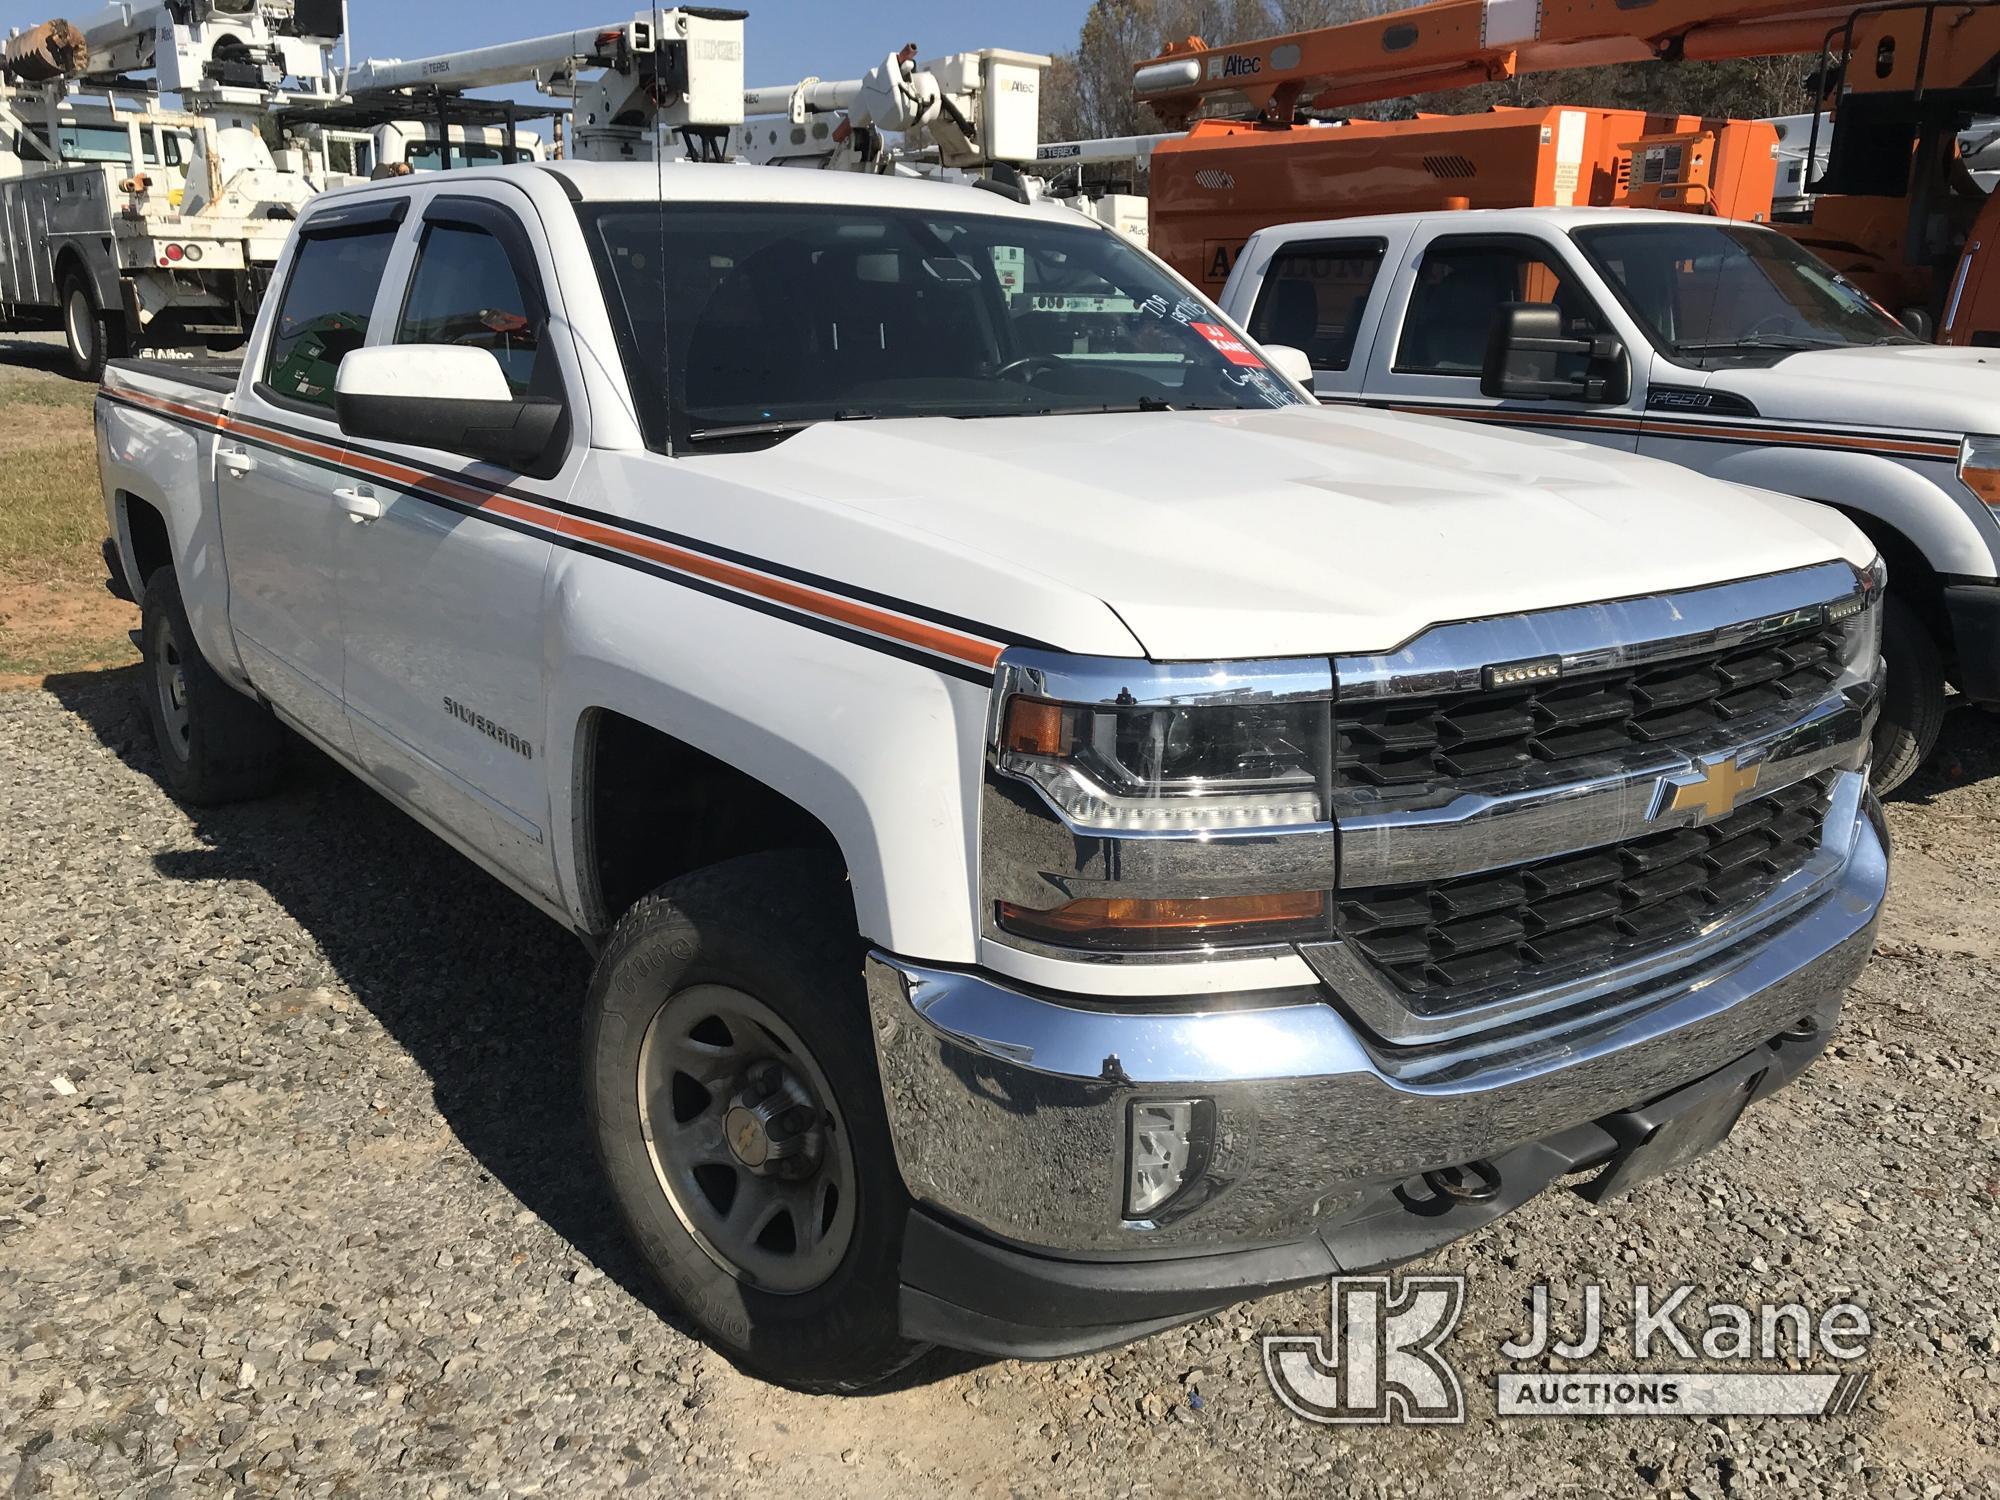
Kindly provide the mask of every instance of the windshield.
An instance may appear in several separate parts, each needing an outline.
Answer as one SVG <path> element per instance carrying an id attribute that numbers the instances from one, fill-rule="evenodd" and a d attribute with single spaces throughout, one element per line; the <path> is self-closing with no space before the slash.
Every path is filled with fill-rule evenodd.
<path id="1" fill-rule="evenodd" d="M 65 123 L 60 126 L 59 141 L 61 158 L 66 162 L 116 164 L 131 164 L 130 133 L 122 126 L 81 125 Z M 140 133 L 145 163 L 159 165 L 159 142 L 164 137 L 167 166 L 182 165 L 181 139 L 176 133 L 155 131 L 152 127 L 143 127 Z M 48 140 L 46 126 L 30 126 L 31 133 L 46 147 Z"/>
<path id="2" fill-rule="evenodd" d="M 1739 355 L 1755 357 L 1804 349 L 1917 342 L 1892 317 L 1858 289 L 1784 235 L 1756 226 L 1689 219 L 1686 223 L 1606 226 L 1576 230 L 1573 235 L 1660 347 L 1694 359 Z"/>
<path id="3" fill-rule="evenodd" d="M 455 170 L 469 167 L 501 165 L 504 161 L 504 151 L 501 145 L 476 142 L 469 144 L 453 140 L 450 146 L 450 167 Z M 427 139 L 410 143 L 406 149 L 405 160 L 413 171 L 434 171 L 439 169 L 444 157 L 438 140 Z M 525 145 L 516 152 L 520 158 L 527 159 L 530 153 Z"/>
<path id="4" fill-rule="evenodd" d="M 636 393 L 647 406 L 648 441 L 660 448 L 774 436 L 822 421 L 925 416 L 968 418 L 1087 411 L 1279 407 L 1303 400 L 1202 303 L 1117 235 L 1082 223 L 829 205 L 645 204 L 601 206 L 584 211 Z"/>

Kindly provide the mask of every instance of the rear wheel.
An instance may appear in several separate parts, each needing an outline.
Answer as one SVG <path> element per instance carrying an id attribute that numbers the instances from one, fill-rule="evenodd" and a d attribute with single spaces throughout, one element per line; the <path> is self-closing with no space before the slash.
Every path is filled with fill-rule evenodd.
<path id="1" fill-rule="evenodd" d="M 74 263 L 64 274 L 60 291 L 64 332 L 71 373 L 80 380 L 99 382 L 108 359 L 123 357 L 127 349 L 122 315 L 114 316 L 100 306 L 92 280 Z"/>
<path id="2" fill-rule="evenodd" d="M 164 779 L 175 797 L 192 805 L 214 805 L 250 799 L 270 791 L 281 775 L 286 747 L 283 730 L 267 708 L 227 684 L 202 657 L 187 617 L 174 570 L 161 567 L 146 582 L 142 612 L 143 697 L 160 755 Z"/>
<path id="3" fill-rule="evenodd" d="M 1878 794 L 1886 795 L 1907 781 L 1929 757 L 1940 735 L 1945 711 L 1945 674 L 1940 650 L 1917 612 L 1892 592 L 1885 601 L 1883 649 L 1886 671 L 1883 706 L 1875 733 L 1873 783 Z"/>
<path id="4" fill-rule="evenodd" d="M 598 1153 L 627 1227 L 652 1271 L 715 1345 L 764 1378 L 802 1389 L 845 1392 L 878 1383 L 923 1351 L 898 1329 L 900 1247 L 908 1204 L 889 1139 L 862 988 L 861 956 L 839 871 L 808 854 L 747 856 L 671 882 L 637 904 L 616 927 L 597 966 L 587 1003 L 584 1069 Z"/>

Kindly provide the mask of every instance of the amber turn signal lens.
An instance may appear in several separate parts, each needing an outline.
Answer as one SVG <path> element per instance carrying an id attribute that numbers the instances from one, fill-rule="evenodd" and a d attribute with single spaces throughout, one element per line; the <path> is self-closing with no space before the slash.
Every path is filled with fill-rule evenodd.
<path id="1" fill-rule="evenodd" d="M 1965 483 L 1984 503 L 2000 509 L 2000 468 L 1973 467 L 1969 465 L 1960 471 Z"/>
<path id="2" fill-rule="evenodd" d="M 1011 752 L 1055 758 L 1062 753 L 1064 716 L 1062 706 L 1051 702 L 1016 696 L 1009 702 L 1003 739 L 1004 747 Z"/>
<path id="3" fill-rule="evenodd" d="M 1100 898 L 1080 899 L 1049 911 L 1037 911 L 1002 902 L 998 908 L 999 925 L 1012 932 L 1061 944 L 1102 947 L 1161 948 L 1226 937 L 1243 941 L 1273 941 L 1291 934 L 1290 929 L 1310 926 L 1316 930 L 1326 915 L 1326 896 L 1322 891 L 1271 895 L 1152 899 Z"/>

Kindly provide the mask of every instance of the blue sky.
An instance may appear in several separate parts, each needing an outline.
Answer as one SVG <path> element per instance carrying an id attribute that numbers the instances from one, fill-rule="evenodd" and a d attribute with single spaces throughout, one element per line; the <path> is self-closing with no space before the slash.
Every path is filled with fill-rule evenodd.
<path id="1" fill-rule="evenodd" d="M 1073 48 L 1089 0 L 1011 0 L 1004 5 L 964 0 L 872 0 L 858 5 L 829 0 L 748 0 L 746 83 L 752 86 L 793 82 L 809 73 L 828 78 L 855 78 L 912 40 L 925 58 L 987 46 L 1046 52 Z M 355 55 L 412 57 L 628 19 L 644 6 L 620 0 L 483 0 L 475 5 L 427 0 L 350 0 L 351 29 Z M 9 0 L 5 11 L 34 8 Z"/>

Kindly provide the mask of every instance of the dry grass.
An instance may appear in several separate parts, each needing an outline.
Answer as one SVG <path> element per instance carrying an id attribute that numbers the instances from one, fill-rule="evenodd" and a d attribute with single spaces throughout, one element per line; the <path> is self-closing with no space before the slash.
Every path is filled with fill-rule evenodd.
<path id="1" fill-rule="evenodd" d="M 135 658 L 126 635 L 136 624 L 136 611 L 107 595 L 100 549 L 106 530 L 97 478 L 91 412 L 95 388 L 49 375 L 0 371 L 0 686 L 34 683 L 50 672 L 126 664 Z"/>

